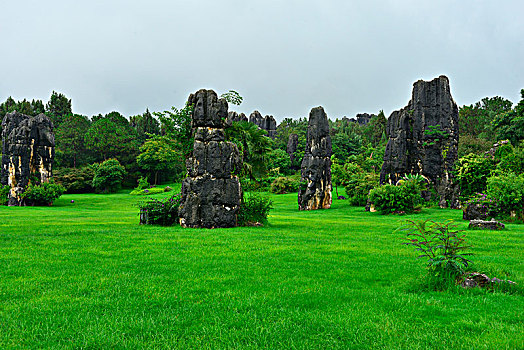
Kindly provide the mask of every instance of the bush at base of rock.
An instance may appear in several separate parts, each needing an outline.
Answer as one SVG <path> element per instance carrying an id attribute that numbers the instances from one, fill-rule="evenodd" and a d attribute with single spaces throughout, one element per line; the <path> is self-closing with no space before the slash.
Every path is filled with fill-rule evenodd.
<path id="1" fill-rule="evenodd" d="M 486 194 L 478 193 L 466 203 L 463 209 L 463 220 L 485 220 L 497 217 L 500 212 L 500 207 L 498 203 L 495 199 L 489 198 Z"/>
<path id="2" fill-rule="evenodd" d="M 26 189 L 22 196 L 24 200 L 26 205 L 46 206 L 50 205 L 64 193 L 65 189 L 63 185 L 52 183 L 44 183 L 37 185 L 29 184 Z"/>
<path id="3" fill-rule="evenodd" d="M 80 168 L 62 168 L 55 171 L 53 177 L 55 182 L 64 186 L 66 190 L 66 193 L 90 193 L 94 192 L 94 187 L 93 189 L 92 183 L 95 173 L 96 166 L 87 166 Z"/>
<path id="4" fill-rule="evenodd" d="M 180 194 L 175 194 L 175 195 L 161 199 L 156 199 L 150 198 L 144 201 L 139 202 L 138 206 L 140 210 L 140 224 L 170 226 L 179 222 L 179 216 L 178 212 L 181 201 Z"/>
<path id="5" fill-rule="evenodd" d="M 245 196 L 241 204 L 238 214 L 238 226 L 253 226 L 258 223 L 263 224 L 267 223 L 269 212 L 273 208 L 273 204 L 269 197 L 267 196 L 256 193 L 252 193 L 252 194 Z"/>
<path id="6" fill-rule="evenodd" d="M 300 185 L 300 181 L 296 178 L 288 177 L 277 177 L 271 184 L 270 188 L 270 192 L 273 193 L 278 194 L 293 193 L 298 191 Z"/>
<path id="7" fill-rule="evenodd" d="M 416 209 L 420 209 L 423 199 L 418 191 L 416 187 L 403 185 L 394 186 L 394 185 L 387 184 L 375 188 L 370 191 L 369 197 L 369 201 L 373 204 L 374 208 L 382 214 L 399 213 L 411 213 Z"/>

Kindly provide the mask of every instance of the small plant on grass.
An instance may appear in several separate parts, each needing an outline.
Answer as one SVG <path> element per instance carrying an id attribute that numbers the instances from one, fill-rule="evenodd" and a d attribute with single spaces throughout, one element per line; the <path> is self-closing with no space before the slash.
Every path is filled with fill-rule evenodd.
<path id="1" fill-rule="evenodd" d="M 179 219 L 178 211 L 181 201 L 181 195 L 180 193 L 158 200 L 160 199 L 149 198 L 145 201 L 141 201 L 137 204 L 140 210 L 140 224 L 168 226 L 178 223 Z"/>
<path id="2" fill-rule="evenodd" d="M 238 226 L 249 226 L 257 224 L 255 223 L 265 224 L 267 223 L 270 210 L 273 208 L 273 204 L 269 197 L 265 195 L 258 193 L 252 193 L 249 195 L 245 196 L 241 204 L 240 209 L 238 213 Z"/>
<path id="3" fill-rule="evenodd" d="M 61 185 L 50 182 L 51 183 L 44 183 L 37 185 L 30 183 L 27 187 L 25 191 L 22 195 L 22 198 L 25 200 L 26 204 L 41 206 L 51 205 L 57 199 L 65 192 L 65 187 Z"/>
<path id="4" fill-rule="evenodd" d="M 441 289 L 456 284 L 464 274 L 466 269 L 471 262 L 466 257 L 474 254 L 463 252 L 471 247 L 465 243 L 465 236 L 460 230 L 456 230 L 457 225 L 455 225 L 452 220 L 445 223 L 440 223 L 429 220 L 417 221 L 408 220 L 406 225 L 399 230 L 406 232 L 407 240 L 404 244 L 415 247 L 415 251 L 419 252 L 418 258 L 422 258 L 427 259 L 428 272 L 431 284 L 438 289 Z"/>

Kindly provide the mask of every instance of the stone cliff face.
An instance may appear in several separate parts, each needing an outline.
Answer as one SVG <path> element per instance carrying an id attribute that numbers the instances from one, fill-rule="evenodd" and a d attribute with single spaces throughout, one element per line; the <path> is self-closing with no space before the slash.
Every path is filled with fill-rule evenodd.
<path id="1" fill-rule="evenodd" d="M 305 210 L 325 209 L 330 208 L 332 202 L 331 167 L 331 160 L 332 148 L 331 139 L 329 133 L 329 127 L 327 115 L 322 107 L 316 107 L 311 110 L 309 117 L 309 121 L 307 133 L 307 141 L 305 153 L 301 166 L 301 186 L 299 190 L 298 196 L 299 210 Z"/>
<path id="2" fill-rule="evenodd" d="M 201 227 L 206 228 L 233 227 L 237 226 L 237 216 L 242 198 L 242 191 L 239 179 L 235 174 L 240 173 L 242 166 L 242 159 L 236 145 L 225 141 L 225 121 L 228 116 L 228 106 L 225 99 L 219 99 L 216 93 L 211 90 L 200 90 L 194 94 L 190 95 L 188 102 L 194 106 L 192 125 L 195 138 L 192 156 L 185 162 L 189 176 L 182 182 L 182 192 L 181 205 L 179 211 L 181 227 Z"/>
<path id="3" fill-rule="evenodd" d="M 32 179 L 42 182 L 49 182 L 52 176 L 52 167 L 55 151 L 55 143 L 53 123 L 44 113 L 34 117 L 15 112 L 6 114 L 2 123 L 2 137 L 3 141 L 2 150 L 2 165 L 0 178 L 0 182 L 4 185 L 10 185 L 8 205 L 22 205 L 26 204 L 21 196 Z"/>
<path id="4" fill-rule="evenodd" d="M 420 174 L 426 178 L 430 186 L 438 194 L 440 207 L 458 207 L 458 188 L 453 175 L 453 169 L 458 157 L 458 142 L 459 138 L 458 121 L 458 108 L 451 95 L 448 77 L 441 76 L 429 82 L 420 80 L 414 83 L 412 97 L 407 106 L 398 111 L 394 111 L 388 119 L 386 131 L 389 138 L 386 148 L 380 179 L 380 184 L 391 183 L 396 184 L 405 174 Z M 429 191 L 426 196 L 430 196 Z"/>
<path id="5" fill-rule="evenodd" d="M 286 150 L 288 155 L 289 155 L 292 166 L 293 166 L 293 162 L 295 161 L 295 152 L 297 151 L 298 143 L 298 135 L 296 134 L 290 134 L 288 139 L 287 148 Z"/>
<path id="6" fill-rule="evenodd" d="M 249 117 L 249 122 L 250 122 L 256 125 L 260 128 L 267 131 L 267 136 L 273 139 L 276 135 L 276 131 L 277 125 L 276 121 L 273 116 L 268 115 L 264 117 L 263 118 L 259 111 L 254 111 Z"/>

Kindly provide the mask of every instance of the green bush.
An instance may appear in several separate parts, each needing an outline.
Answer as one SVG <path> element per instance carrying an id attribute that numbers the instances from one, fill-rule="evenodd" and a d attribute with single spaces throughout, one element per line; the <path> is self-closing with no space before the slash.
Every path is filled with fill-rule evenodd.
<path id="1" fill-rule="evenodd" d="M 145 178 L 141 176 L 138 181 L 138 184 L 135 190 L 142 190 L 147 189 L 151 186 L 150 185 L 148 181 L 148 177 L 145 177 Z"/>
<path id="2" fill-rule="evenodd" d="M 297 179 L 299 178 L 285 177 L 278 177 L 271 183 L 270 190 L 271 193 L 280 194 L 290 193 L 297 192 L 299 188 L 300 184 L 300 180 Z"/>
<path id="3" fill-rule="evenodd" d="M 161 193 L 174 191 L 173 190 L 171 187 L 162 188 L 156 187 L 149 187 L 151 188 L 141 189 L 135 189 L 131 192 L 129 193 L 132 195 L 151 195 Z"/>
<path id="4" fill-rule="evenodd" d="M 357 173 L 350 174 L 348 179 L 345 181 L 344 186 L 347 195 L 351 205 L 358 206 L 363 206 L 366 204 L 370 190 L 378 186 L 379 182 L 379 174 L 373 172 L 369 173 L 361 172 L 355 172 Z"/>
<path id="5" fill-rule="evenodd" d="M 26 204 L 39 206 L 50 205 L 65 192 L 65 187 L 59 184 L 51 183 L 44 183 L 37 185 L 30 183 L 25 190 L 22 196 Z"/>
<path id="6" fill-rule="evenodd" d="M 240 209 L 238 213 L 238 226 L 248 226 L 252 225 L 256 223 L 266 224 L 268 219 L 269 212 L 273 208 L 273 204 L 268 196 L 257 193 L 251 193 L 250 195 L 244 196 L 243 200 L 241 204 Z"/>
<path id="7" fill-rule="evenodd" d="M 421 197 L 419 188 L 414 181 L 407 181 L 403 184 L 399 184 L 398 186 L 388 184 L 377 187 L 371 190 L 369 194 L 369 200 L 374 206 L 374 208 L 382 214 L 399 213 L 412 213 L 415 209 L 420 208 L 424 198 Z"/>
<path id="8" fill-rule="evenodd" d="M 179 222 L 178 210 L 181 202 L 181 197 L 180 193 L 161 199 L 156 199 L 150 198 L 144 201 L 140 201 L 138 204 L 140 211 L 140 224 L 170 226 Z"/>
<path id="9" fill-rule="evenodd" d="M 461 234 L 462 231 L 455 230 L 457 226 L 451 221 L 444 223 L 438 223 L 430 220 L 420 221 L 415 221 L 407 220 L 408 224 L 399 229 L 405 232 L 407 241 L 403 244 L 415 247 L 418 257 L 427 259 L 428 272 L 433 286 L 438 289 L 442 289 L 456 284 L 465 271 L 471 261 L 467 259 L 472 253 L 463 253 L 467 249 L 471 247 L 465 244 L 465 235 Z"/>
<path id="10" fill-rule="evenodd" d="M 96 166 L 88 166 L 80 168 L 62 168 L 55 171 L 53 177 L 55 182 L 64 186 L 66 190 L 66 193 L 90 193 L 94 192 L 93 184 L 93 180 L 95 173 Z"/>
<path id="11" fill-rule="evenodd" d="M 457 173 L 456 177 L 459 184 L 462 196 L 468 198 L 476 193 L 480 193 L 485 192 L 487 180 L 490 176 L 491 172 L 494 167 L 492 160 L 483 156 L 473 154 L 469 154 L 459 159 L 457 169 Z"/>
<path id="12" fill-rule="evenodd" d="M 280 174 L 286 175 L 290 173 L 291 164 L 291 160 L 288 154 L 284 150 L 280 149 L 275 149 L 268 153 L 267 157 L 268 161 L 267 168 L 276 172 Z"/>
<path id="13" fill-rule="evenodd" d="M 513 173 L 509 173 L 508 175 L 491 177 L 488 180 L 486 193 L 489 198 L 496 199 L 499 205 L 503 215 L 511 215 L 520 220 L 524 220 L 524 175 L 522 174 L 518 176 Z"/>
<path id="14" fill-rule="evenodd" d="M 508 153 L 501 157 L 499 163 L 497 164 L 496 171 L 497 174 L 509 174 L 507 173 L 524 174 L 524 148 L 515 148 L 512 152 Z"/>
<path id="15" fill-rule="evenodd" d="M 126 173 L 125 168 L 115 159 L 110 159 L 105 161 L 96 168 L 94 177 L 92 183 L 97 192 L 102 193 L 107 193 L 114 192 L 121 187 L 122 181 Z"/>
<path id="16" fill-rule="evenodd" d="M 8 202 L 8 196 L 10 188 L 10 186 L 8 185 L 0 185 L 0 205 L 6 205 Z"/>

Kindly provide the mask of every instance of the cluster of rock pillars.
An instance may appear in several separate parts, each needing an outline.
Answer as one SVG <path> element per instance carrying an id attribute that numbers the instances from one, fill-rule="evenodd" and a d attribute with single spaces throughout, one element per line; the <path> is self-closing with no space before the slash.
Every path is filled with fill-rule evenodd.
<path id="1" fill-rule="evenodd" d="M 248 117 L 229 110 L 227 102 L 211 90 L 200 90 L 189 96 L 188 102 L 194 106 L 192 125 L 195 138 L 192 155 L 186 162 L 188 176 L 182 183 L 182 200 L 179 212 L 182 227 L 199 227 L 212 228 L 237 226 L 237 216 L 243 197 L 239 177 L 242 166 L 242 156 L 235 144 L 225 140 L 225 129 L 234 121 L 252 122 L 267 132 L 269 137 L 276 137 L 276 120 L 271 116 L 263 117 L 257 110 Z M 390 183 L 394 184 L 406 174 L 421 174 L 432 188 L 426 194 L 437 193 L 441 207 L 458 207 L 458 187 L 453 175 L 453 168 L 458 156 L 458 108 L 451 95 L 448 78 L 441 76 L 431 81 L 416 81 L 413 86 L 412 97 L 407 106 L 392 113 L 387 122 L 387 132 L 388 140 L 379 180 L 381 184 Z M 1 175 L 1 184 L 10 186 L 8 205 L 26 205 L 21 195 L 35 175 L 41 183 L 51 179 L 55 145 L 52 122 L 43 114 L 33 117 L 14 112 L 6 115 L 2 123 L 3 149 Z M 301 166 L 301 184 L 298 194 L 298 205 L 300 210 L 329 209 L 332 203 L 331 160 L 332 148 L 327 114 L 322 107 L 315 107 L 310 111 L 305 152 Z M 293 157 L 298 145 L 298 136 L 293 134 L 288 138 L 287 153 Z M 347 119 L 351 122 L 366 124 L 373 116 L 368 114 L 359 114 L 356 119 Z"/>

